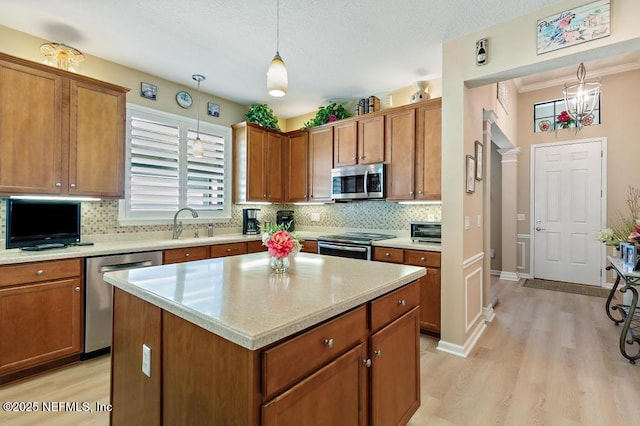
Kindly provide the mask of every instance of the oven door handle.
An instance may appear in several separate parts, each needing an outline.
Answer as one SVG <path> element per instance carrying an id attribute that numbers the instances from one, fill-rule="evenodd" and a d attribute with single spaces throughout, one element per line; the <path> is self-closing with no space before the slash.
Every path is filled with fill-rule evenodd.
<path id="1" fill-rule="evenodd" d="M 360 252 L 367 252 L 367 248 L 365 247 L 355 247 L 347 246 L 335 245 L 331 244 L 319 243 L 319 247 L 324 248 L 339 250 L 345 251 Z"/>

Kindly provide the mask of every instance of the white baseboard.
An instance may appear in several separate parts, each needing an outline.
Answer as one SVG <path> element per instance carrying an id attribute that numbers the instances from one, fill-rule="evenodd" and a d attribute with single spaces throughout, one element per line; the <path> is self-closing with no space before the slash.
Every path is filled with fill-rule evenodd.
<path id="1" fill-rule="evenodd" d="M 513 281 L 519 281 L 520 277 L 518 273 L 516 272 L 512 272 L 502 271 L 500 275 L 500 279 L 502 280 Z"/>
<path id="2" fill-rule="evenodd" d="M 463 346 L 447 342 L 443 340 L 440 340 L 437 347 L 437 350 L 461 357 L 466 358 L 473 348 L 483 333 L 487 326 L 486 321 L 481 321 L 474 330 L 467 340 Z"/>
<path id="3" fill-rule="evenodd" d="M 495 317 L 495 313 L 493 309 L 493 303 L 488 306 L 483 308 L 483 315 L 485 322 L 489 323 L 492 322 Z"/>
<path id="4" fill-rule="evenodd" d="M 491 270 L 490 273 L 490 275 L 494 276 L 498 276 L 500 275 L 502 271 L 498 270 Z"/>
<path id="5" fill-rule="evenodd" d="M 519 277 L 525 279 L 533 279 L 533 275 L 532 275 L 529 273 L 518 273 Z"/>

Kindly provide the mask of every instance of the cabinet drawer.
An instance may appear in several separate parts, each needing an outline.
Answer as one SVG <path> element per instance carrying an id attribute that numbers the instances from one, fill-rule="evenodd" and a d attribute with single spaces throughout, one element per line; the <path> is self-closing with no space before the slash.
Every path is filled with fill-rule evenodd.
<path id="1" fill-rule="evenodd" d="M 227 244 L 215 245 L 211 246 L 210 251 L 211 249 L 210 256 L 211 258 L 215 258 L 229 256 L 244 254 L 247 254 L 247 244 L 243 242 L 238 243 L 231 243 Z"/>
<path id="2" fill-rule="evenodd" d="M 168 264 L 184 262 L 189 261 L 200 260 L 209 258 L 209 246 L 200 246 L 198 247 L 193 247 L 176 249 L 164 250 L 164 264 Z"/>
<path id="3" fill-rule="evenodd" d="M 82 269 L 81 258 L 74 259 L 51 261 L 28 263 L 0 267 L 0 287 L 21 284 L 55 280 L 63 278 L 80 277 Z"/>
<path id="4" fill-rule="evenodd" d="M 441 262 L 441 253 L 437 252 L 433 252 L 414 250 L 406 250 L 405 253 L 406 258 L 405 260 L 406 264 L 417 266 L 430 267 L 440 268 Z"/>
<path id="5" fill-rule="evenodd" d="M 358 308 L 279 345 L 263 352 L 262 356 L 263 394 L 265 398 L 270 398 L 276 393 L 291 385 L 358 343 L 365 340 L 368 332 L 367 323 L 366 306 L 364 305 Z"/>
<path id="6" fill-rule="evenodd" d="M 401 316 L 419 304 L 420 294 L 419 280 L 378 298 L 371 302 L 371 327 L 372 333 L 380 329 L 380 328 Z"/>
<path id="7" fill-rule="evenodd" d="M 395 263 L 404 263 L 404 249 L 381 247 L 374 247 L 374 253 L 373 260 L 378 261 L 388 262 Z"/>
<path id="8" fill-rule="evenodd" d="M 255 241 L 250 241 L 246 243 L 247 245 L 247 253 L 251 253 L 262 252 L 267 250 L 267 247 L 263 245 L 261 240 L 257 240 Z M 214 245 L 211 249 L 213 250 Z"/>
<path id="9" fill-rule="evenodd" d="M 302 250 L 303 252 L 312 253 L 317 253 L 317 241 L 315 240 L 304 240 L 302 243 L 303 247 Z"/>

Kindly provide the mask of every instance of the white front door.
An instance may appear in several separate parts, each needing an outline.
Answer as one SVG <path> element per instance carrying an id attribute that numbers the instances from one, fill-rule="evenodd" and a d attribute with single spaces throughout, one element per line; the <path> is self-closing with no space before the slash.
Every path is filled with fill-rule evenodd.
<path id="1" fill-rule="evenodd" d="M 532 146 L 534 163 L 533 172 L 534 196 L 532 236 L 534 247 L 533 273 L 536 278 L 601 286 L 602 243 L 595 238 L 602 225 L 602 160 L 603 140 L 595 141 L 537 146 Z"/>

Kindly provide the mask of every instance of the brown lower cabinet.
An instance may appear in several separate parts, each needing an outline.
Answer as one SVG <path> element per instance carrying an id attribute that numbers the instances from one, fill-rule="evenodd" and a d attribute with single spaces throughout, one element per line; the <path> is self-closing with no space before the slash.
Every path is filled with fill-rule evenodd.
<path id="1" fill-rule="evenodd" d="M 64 360 L 69 361 L 79 358 L 82 348 L 81 344 L 83 324 L 83 269 L 81 259 L 35 262 L 26 264 L 2 266 L 0 272 L 0 384 L 59 364 Z"/>
<path id="2" fill-rule="evenodd" d="M 420 250 L 416 250 L 382 247 L 374 247 L 373 260 L 417 266 L 425 267 L 427 274 L 419 279 L 420 287 L 420 329 L 428 334 L 439 336 L 441 332 L 441 253 Z"/>
<path id="3" fill-rule="evenodd" d="M 139 324 L 121 321 L 114 322 L 114 344 L 112 350 L 112 424 L 129 421 L 135 413 L 144 413 L 148 424 L 163 424 L 259 425 L 326 425 L 333 424 L 382 425 L 405 424 L 420 406 L 419 324 L 418 316 L 420 291 L 418 281 L 409 284 L 300 333 L 262 349 L 251 351 L 116 288 L 114 306 L 115 318 L 127 318 L 135 312 L 142 314 Z M 140 348 L 144 344 L 152 345 L 153 356 L 152 375 L 148 377 L 140 373 Z"/>

